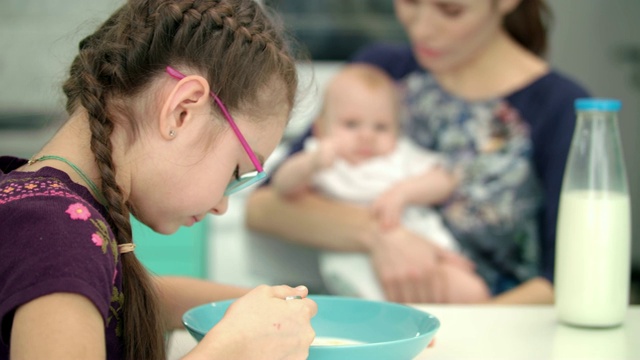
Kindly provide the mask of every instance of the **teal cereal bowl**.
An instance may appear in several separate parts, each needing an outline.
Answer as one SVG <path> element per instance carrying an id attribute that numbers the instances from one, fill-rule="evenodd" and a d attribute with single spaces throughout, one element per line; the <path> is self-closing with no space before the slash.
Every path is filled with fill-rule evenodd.
<path id="1" fill-rule="evenodd" d="M 309 351 L 309 360 L 375 360 L 379 359 L 400 360 L 409 360 L 414 358 L 426 348 L 440 327 L 439 319 L 428 313 L 401 304 L 335 296 L 314 295 L 310 296 L 318 305 L 318 313 L 312 320 L 312 325 L 316 334 L 316 338 Z M 183 323 L 190 334 L 198 341 L 220 320 L 233 300 L 229 300 L 202 305 L 189 310 L 183 316 Z"/>

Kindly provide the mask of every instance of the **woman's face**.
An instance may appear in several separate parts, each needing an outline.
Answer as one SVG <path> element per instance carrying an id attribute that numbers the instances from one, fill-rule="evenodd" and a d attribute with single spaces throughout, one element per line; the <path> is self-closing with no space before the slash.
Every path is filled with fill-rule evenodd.
<path id="1" fill-rule="evenodd" d="M 228 199 L 224 194 L 226 187 L 235 177 L 236 170 L 240 175 L 256 169 L 235 133 L 226 121 L 219 119 L 213 120 L 209 111 L 200 115 L 199 120 L 190 127 L 177 133 L 172 140 L 153 147 L 147 146 L 142 161 L 136 161 L 136 175 L 133 179 L 130 200 L 134 207 L 137 218 L 157 232 L 170 235 L 182 226 L 190 226 L 204 218 L 208 214 L 221 215 L 226 212 Z M 232 113 L 235 122 L 258 159 L 263 163 L 274 150 L 282 137 L 290 109 L 286 103 L 280 102 L 281 106 L 274 106 L 275 102 L 271 106 L 260 113 L 262 119 L 256 120 L 254 116 Z"/>
<path id="2" fill-rule="evenodd" d="M 498 35 L 501 30 L 502 16 L 500 11 L 499 2 L 504 0 L 395 0 L 396 16 L 403 25 L 411 41 L 414 53 L 419 63 L 433 73 L 444 73 L 458 70 L 470 63 L 482 53 Z"/>

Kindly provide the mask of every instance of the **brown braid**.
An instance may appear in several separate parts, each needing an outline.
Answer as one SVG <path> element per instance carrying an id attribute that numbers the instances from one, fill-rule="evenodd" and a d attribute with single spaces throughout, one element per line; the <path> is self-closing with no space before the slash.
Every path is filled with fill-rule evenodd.
<path id="1" fill-rule="evenodd" d="M 117 121 L 126 121 L 122 125 L 132 130 L 131 138 L 135 138 L 139 125 L 129 115 L 124 119 L 115 115 L 132 114 L 113 104 L 127 104 L 127 99 L 133 99 L 145 90 L 155 77 L 164 76 L 166 66 L 185 66 L 206 77 L 211 87 L 231 111 L 250 108 L 260 92 L 275 79 L 285 85 L 289 106 L 293 105 L 297 82 L 295 63 L 280 31 L 253 0 L 187 0 L 181 1 L 131 0 L 113 14 L 99 29 L 80 43 L 80 50 L 70 69 L 70 75 L 63 88 L 67 98 L 67 111 L 71 114 L 83 108 L 87 113 L 91 132 L 91 149 L 101 176 L 100 183 L 102 193 L 107 201 L 107 208 L 114 234 L 119 244 L 132 243 L 130 216 L 131 204 L 127 203 L 116 180 L 117 168 L 113 161 L 111 136 Z M 132 252 L 121 256 L 123 269 L 124 317 L 123 333 L 126 359 L 163 359 L 165 355 L 163 340 L 164 328 L 159 313 L 156 294 L 148 274 Z"/>

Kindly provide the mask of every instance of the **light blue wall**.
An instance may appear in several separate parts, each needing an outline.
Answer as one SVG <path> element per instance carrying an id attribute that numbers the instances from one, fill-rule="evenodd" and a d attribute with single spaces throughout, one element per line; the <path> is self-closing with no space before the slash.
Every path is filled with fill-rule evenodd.
<path id="1" fill-rule="evenodd" d="M 76 53 L 78 43 L 85 35 L 90 33 L 123 1 L 119 0 L 0 0 L 0 85 L 0 111 L 17 109 L 38 110 L 49 110 L 62 107 L 61 84 L 65 77 L 68 67 Z"/>
<path id="2" fill-rule="evenodd" d="M 633 245 L 632 249 L 635 266 L 640 270 L 640 163 L 637 159 L 640 153 L 640 0 L 548 0 L 555 14 L 550 55 L 550 60 L 556 67 L 578 79 L 593 92 L 594 96 L 618 98 L 622 100 L 623 108 L 620 114 L 620 127 L 632 201 Z M 624 54 L 626 49 L 636 49 L 638 58 L 633 63 Z"/>

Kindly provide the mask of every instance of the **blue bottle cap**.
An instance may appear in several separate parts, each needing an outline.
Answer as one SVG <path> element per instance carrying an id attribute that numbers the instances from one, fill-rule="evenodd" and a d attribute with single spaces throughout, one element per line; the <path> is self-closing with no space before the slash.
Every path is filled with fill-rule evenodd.
<path id="1" fill-rule="evenodd" d="M 576 110 L 580 110 L 587 111 L 591 110 L 600 111 L 619 111 L 621 108 L 621 101 L 616 99 L 590 98 L 580 98 L 575 100 L 574 105 Z"/>

